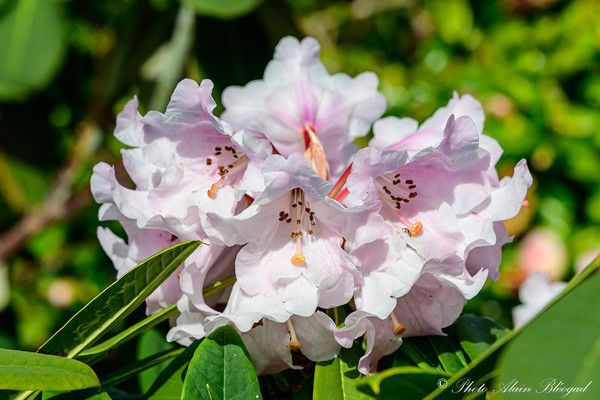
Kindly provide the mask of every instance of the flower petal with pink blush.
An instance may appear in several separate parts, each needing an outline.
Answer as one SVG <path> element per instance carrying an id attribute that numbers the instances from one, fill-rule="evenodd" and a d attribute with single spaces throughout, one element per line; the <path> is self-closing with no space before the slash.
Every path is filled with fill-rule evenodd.
<path id="1" fill-rule="evenodd" d="M 407 135 L 415 132 L 418 128 L 418 122 L 411 118 L 399 118 L 391 116 L 377 120 L 373 125 L 373 138 L 369 143 L 370 146 L 380 149 L 385 149 L 395 144 Z"/>
<path id="2" fill-rule="evenodd" d="M 352 298 L 355 267 L 352 260 L 342 247 L 345 235 L 352 236 L 356 221 L 366 220 L 356 210 L 349 212 L 341 205 L 327 196 L 330 185 L 319 178 L 300 154 L 294 154 L 286 159 L 278 155 L 272 156 L 265 161 L 263 172 L 266 184 L 265 190 L 258 195 L 250 206 L 236 216 L 227 218 L 214 214 L 208 213 L 206 228 L 210 236 L 228 245 L 245 243 L 236 260 L 236 275 L 241 289 L 249 296 L 273 296 L 281 290 L 298 284 L 309 285 L 313 290 L 307 290 L 297 299 L 288 299 L 288 309 L 292 310 L 292 304 L 310 304 L 322 307 L 332 307 L 344 304 Z"/>
<path id="3" fill-rule="evenodd" d="M 135 147 L 123 151 L 123 165 L 136 186 L 134 190 L 122 186 L 117 180 L 113 169 L 105 164 L 97 164 L 91 181 L 92 191 L 98 202 L 115 205 L 126 217 L 135 220 L 139 228 L 167 230 L 184 239 L 207 239 L 202 227 L 202 217 L 207 211 L 232 215 L 238 206 L 239 196 L 233 186 L 240 182 L 249 159 L 232 141 L 233 132 L 230 127 L 212 114 L 216 104 L 211 96 L 212 82 L 205 80 L 199 84 L 187 78 L 178 84 L 164 114 L 153 110 L 142 117 L 137 110 L 137 99 L 131 100 L 119 117 L 115 134 L 126 143 Z M 258 140 L 245 148 L 258 151 Z"/>
<path id="4" fill-rule="evenodd" d="M 319 311 L 308 317 L 293 316 L 288 323 L 279 323 L 264 319 L 250 330 L 240 334 L 249 352 L 255 366 L 257 374 L 273 374 L 288 368 L 301 369 L 302 367 L 293 364 L 292 354 L 289 347 L 291 336 L 289 323 L 293 329 L 300 346 L 299 351 L 310 360 L 316 362 L 326 361 L 335 358 L 339 352 L 340 347 L 333 335 L 335 324 L 324 312 Z"/>
<path id="5" fill-rule="evenodd" d="M 239 333 L 252 359 L 255 369 L 257 375 L 274 374 L 290 368 L 295 369 L 301 369 L 301 367 L 293 365 L 292 355 L 288 347 L 290 339 L 290 334 L 285 324 L 265 319 L 258 325 L 247 332 Z"/>
<path id="6" fill-rule="evenodd" d="M 488 241 L 481 245 L 479 245 L 474 242 L 467 251 L 467 256 L 465 263 L 468 272 L 473 275 L 482 269 L 488 270 L 489 278 L 495 280 L 499 278 L 499 267 L 501 260 L 502 252 L 502 248 L 504 245 L 512 242 L 512 237 L 509 237 L 503 222 L 494 222 L 493 226 L 495 238 L 495 243 L 491 245 L 487 245 Z"/>
<path id="7" fill-rule="evenodd" d="M 352 251 L 351 255 L 356 258 L 358 267 L 362 275 L 361 284 L 356 286 L 355 301 L 357 308 L 382 319 L 387 318 L 396 305 L 396 299 L 406 294 L 418 278 L 425 262 L 413 249 L 409 248 L 401 235 L 388 234 L 387 236 L 362 246 Z"/>
<path id="8" fill-rule="evenodd" d="M 176 320 L 175 326 L 171 328 L 167 336 L 167 341 L 176 341 L 187 346 L 192 340 L 201 338 L 210 333 L 207 329 L 206 319 L 211 316 L 217 316 L 222 314 L 214 308 L 227 302 L 231 294 L 231 289 L 226 289 L 214 296 L 205 299 L 204 288 L 212 283 L 232 276 L 234 272 L 233 261 L 239 248 L 225 248 L 214 244 L 210 246 L 202 246 L 186 260 L 186 267 L 180 272 L 179 284 L 182 292 L 182 296 L 177 303 L 177 307 L 180 313 Z"/>
<path id="9" fill-rule="evenodd" d="M 137 228 L 134 221 L 128 219 L 118 213 L 117 219 L 125 229 L 127 236 L 127 243 L 121 238 L 115 235 L 110 229 L 99 227 L 97 231 L 99 242 L 117 270 L 117 278 L 122 276 L 135 266 L 154 254 L 178 242 L 177 238 L 173 237 L 171 233 L 164 231 Z M 183 268 L 183 264 L 177 271 L 165 280 L 146 300 L 146 313 L 150 315 L 176 302 L 182 295 L 178 280 L 177 275 Z"/>
<path id="10" fill-rule="evenodd" d="M 293 153 L 303 153 L 306 149 L 307 128 L 313 130 L 323 146 L 333 175 L 339 174 L 347 166 L 348 158 L 354 148 L 351 143 L 353 139 L 367 133 L 372 123 L 384 113 L 386 100 L 377 90 L 378 80 L 375 74 L 364 73 L 352 78 L 344 74 L 329 74 L 319 59 L 319 45 L 314 38 L 306 38 L 300 42 L 291 36 L 282 39 L 276 47 L 274 58 L 267 66 L 262 80 L 253 81 L 242 87 L 229 87 L 224 91 L 222 100 L 225 107 L 223 119 L 238 129 L 248 129 L 265 134 L 279 153 L 286 157 Z"/>
<path id="11" fill-rule="evenodd" d="M 424 273 L 412 288 L 409 293 L 399 299 L 396 307 L 393 312 L 398 321 L 406 327 L 405 337 L 414 336 L 445 335 L 441 330 L 450 325 L 458 318 L 466 301 L 462 292 L 452 284 L 440 280 L 428 273 Z"/>
<path id="12" fill-rule="evenodd" d="M 481 217 L 491 219 L 495 221 L 505 220 L 513 217 L 517 214 L 521 207 L 521 203 L 525 198 L 528 188 L 532 185 L 533 179 L 529 171 L 525 160 L 521 160 L 516 165 L 512 177 L 507 177 L 503 178 L 490 194 L 489 202 L 483 205 L 487 206 L 478 213 Z"/>
<path id="13" fill-rule="evenodd" d="M 484 115 L 482 106 L 478 101 L 468 94 L 461 97 L 455 92 L 448 105 L 437 110 L 433 115 L 417 128 L 417 123 L 409 118 L 399 119 L 395 117 L 387 117 L 373 126 L 374 136 L 369 145 L 383 149 L 407 151 L 411 157 L 423 150 L 438 146 L 444 138 L 443 133 L 449 118 L 453 115 L 456 119 L 465 116 L 472 120 L 477 134 L 485 144 L 484 149 L 496 149 L 483 133 Z"/>
<path id="14" fill-rule="evenodd" d="M 439 109 L 419 127 L 425 131 L 429 129 L 434 130 L 444 129 L 443 128 L 451 114 L 458 118 L 462 116 L 467 116 L 474 121 L 478 132 L 482 133 L 485 117 L 482 104 L 472 96 L 468 94 L 461 96 L 455 91 L 453 94 L 453 98 L 448 102 L 447 106 Z"/>
<path id="15" fill-rule="evenodd" d="M 118 114 L 117 117 L 116 127 L 114 133 L 118 140 L 127 145 L 136 147 L 142 145 L 144 140 L 143 135 L 143 125 L 141 122 L 142 117 L 138 110 L 138 100 L 136 95 L 125 106 L 123 111 Z"/>
<path id="16" fill-rule="evenodd" d="M 316 362 L 328 361 L 334 358 L 338 355 L 340 347 L 335 339 L 333 334 L 336 329 L 335 323 L 324 312 L 318 311 L 309 317 L 294 316 L 291 320 L 297 336 L 301 345 L 301 352 L 310 360 Z"/>
<path id="17" fill-rule="evenodd" d="M 343 347 L 352 348 L 355 339 L 365 335 L 366 345 L 365 353 L 360 359 L 358 365 L 359 372 L 366 375 L 376 372 L 378 362 L 381 358 L 394 352 L 402 345 L 402 335 L 394 335 L 394 327 L 392 322 L 389 318 L 381 319 L 366 312 L 361 310 L 357 310 L 352 313 L 346 318 L 344 327 L 339 329 L 335 332 L 335 338 Z"/>

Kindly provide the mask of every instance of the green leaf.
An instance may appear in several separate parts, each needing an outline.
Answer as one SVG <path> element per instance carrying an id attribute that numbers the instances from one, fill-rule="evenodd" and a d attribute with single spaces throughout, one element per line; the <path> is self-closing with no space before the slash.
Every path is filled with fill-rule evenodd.
<path id="1" fill-rule="evenodd" d="M 9 207 L 13 210 L 18 212 L 22 212 L 32 205 L 37 203 L 44 199 L 49 190 L 48 179 L 40 169 L 36 168 L 9 155 L 0 153 L 0 192 Z"/>
<path id="2" fill-rule="evenodd" d="M 231 400 L 262 399 L 257 377 L 253 365 L 241 339 L 233 327 L 225 326 L 217 330 L 202 341 L 190 362 L 183 386 L 183 399 L 224 400 Z"/>
<path id="3" fill-rule="evenodd" d="M 102 391 L 110 391 L 112 396 L 115 386 L 138 375 L 143 372 L 156 366 L 178 357 L 184 352 L 184 348 L 178 348 L 157 353 L 122 368 L 100 379 L 100 388 L 86 389 L 56 394 L 52 400 L 69 400 L 95 398 L 94 396 L 103 396 Z M 134 398 L 138 399 L 142 397 L 136 394 L 132 396 L 116 391 L 122 394 L 117 397 L 122 398 Z"/>
<path id="4" fill-rule="evenodd" d="M 370 388 L 378 399 L 420 399 L 437 387 L 439 380 L 445 380 L 449 377 L 446 373 L 432 370 L 425 370 L 417 367 L 405 366 L 400 367 L 395 367 L 360 379 L 358 382 L 359 387 Z"/>
<path id="5" fill-rule="evenodd" d="M 436 355 L 431 343 L 426 337 L 411 337 L 403 340 L 402 345 L 399 350 L 403 353 L 419 367 L 423 369 L 436 370 L 442 372 L 444 371 L 439 359 Z"/>
<path id="6" fill-rule="evenodd" d="M 147 331 L 142 335 L 140 337 L 137 348 L 137 360 L 142 359 L 152 355 L 158 351 L 168 350 L 173 348 L 173 344 L 166 341 L 164 334 L 155 329 L 152 329 Z M 159 375 L 164 366 L 162 364 L 149 369 L 139 374 L 138 381 L 142 392 L 146 392 Z"/>
<path id="7" fill-rule="evenodd" d="M 600 399 L 600 385 L 594 385 L 595 381 L 600 375 L 600 313 L 596 312 L 600 307 L 600 275 L 595 274 L 560 300 L 535 320 L 516 338 L 510 343 L 499 361 L 499 376 L 496 382 L 500 385 L 506 385 L 517 378 L 519 387 L 532 388 L 533 391 L 561 387 L 583 388 L 581 393 L 573 392 L 568 398 L 587 399 Z M 508 391 L 502 394 L 504 399 L 523 398 L 523 393 Z M 553 393 L 559 393 L 564 396 L 565 392 L 551 392 L 530 393 L 531 398 L 544 398 Z"/>
<path id="8" fill-rule="evenodd" d="M 177 314 L 178 312 L 176 304 L 174 304 L 142 320 L 99 344 L 82 351 L 77 357 L 78 358 L 86 362 L 100 358 L 107 352 L 113 348 L 122 344 L 160 323 Z"/>
<path id="9" fill-rule="evenodd" d="M 189 255 L 200 245 L 200 241 L 188 241 L 173 246 L 151 257 L 128 272 L 93 299 L 74 316 L 45 343 L 37 351 L 58 354 L 74 357 L 100 337 L 118 322 L 135 310 L 166 278 L 170 276 Z"/>
<path id="10" fill-rule="evenodd" d="M 358 378 L 361 376 L 357 369 L 358 361 L 360 357 L 360 352 L 357 344 L 352 349 L 342 349 L 339 356 L 332 360 L 318 363 L 315 369 L 313 392 L 313 400 L 361 400 L 372 399 L 373 397 L 365 393 L 358 390 L 357 385 Z"/>
<path id="11" fill-rule="evenodd" d="M 3 43 L 0 47 L 0 99 L 20 98 L 31 91 L 43 87 L 49 80 L 57 69 L 63 58 L 66 38 L 62 13 L 62 7 L 57 1 L 43 0 L 19 0 L 10 2 L 4 5 L 10 9 L 0 17 L 0 35 Z"/>
<path id="12" fill-rule="evenodd" d="M 93 370 L 85 364 L 78 361 L 56 356 L 14 350 L 0 349 L 0 389 L 9 390 L 72 390 L 99 386 L 99 382 Z"/>
<path id="13" fill-rule="evenodd" d="M 252 11 L 264 0 L 182 0 L 185 2 L 193 6 L 198 14 L 210 16 L 225 19 L 229 19 L 239 17 Z"/>
<path id="14" fill-rule="evenodd" d="M 110 350 L 130 340 L 140 334 L 162 322 L 178 314 L 176 304 L 174 304 L 136 323 L 135 324 L 103 342 L 85 350 L 80 353 L 77 358 L 88 363 L 103 357 Z M 207 298 L 216 294 L 235 283 L 235 276 L 231 276 L 221 281 L 218 281 L 203 289 L 203 297 Z"/>
<path id="15" fill-rule="evenodd" d="M 108 389 L 153 367 L 176 357 L 184 351 L 184 348 L 177 348 L 160 352 L 146 358 L 139 360 L 132 364 L 124 367 L 116 371 L 105 377 L 101 378 L 101 385 L 103 389 Z"/>
<path id="16" fill-rule="evenodd" d="M 456 393 L 451 392 L 456 389 L 457 382 L 468 379 L 478 384 L 483 383 L 496 374 L 495 368 L 497 360 L 501 352 L 509 342 L 517 337 L 539 318 L 552 308 L 566 296 L 583 282 L 586 278 L 600 267 L 600 257 L 597 257 L 590 265 L 572 279 L 564 290 L 555 298 L 539 313 L 531 320 L 518 329 L 507 334 L 501 337 L 467 366 L 447 380 L 444 384 L 427 396 L 424 400 L 441 399 L 456 399 Z"/>
<path id="17" fill-rule="evenodd" d="M 465 357 L 461 350 L 447 337 L 441 336 L 431 336 L 429 339 L 438 358 L 445 371 L 452 374 L 458 371 L 467 365 Z"/>
<path id="18" fill-rule="evenodd" d="M 471 360 L 475 359 L 490 347 L 496 341 L 510 332 L 508 328 L 503 327 L 491 319 L 468 314 L 460 316 L 454 325 L 461 346 L 467 355 Z"/>
<path id="19" fill-rule="evenodd" d="M 56 392 L 44 391 L 43 393 L 42 400 L 81 400 L 83 397 L 86 400 L 111 400 L 111 398 L 107 392 L 103 392 L 92 394 L 82 396 L 83 391 L 67 392 Z"/>
<path id="20" fill-rule="evenodd" d="M 147 392 L 143 396 L 144 399 L 162 400 L 180 400 L 183 389 L 183 384 L 187 366 L 202 340 L 196 340 L 191 344 L 180 354 L 167 365 L 160 373 Z"/>

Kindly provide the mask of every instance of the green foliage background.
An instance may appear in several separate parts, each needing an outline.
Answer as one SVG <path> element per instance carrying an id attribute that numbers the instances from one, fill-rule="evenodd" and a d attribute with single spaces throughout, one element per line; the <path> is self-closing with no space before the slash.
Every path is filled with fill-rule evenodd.
<path id="1" fill-rule="evenodd" d="M 520 158 L 528 158 L 535 182 L 529 196 L 530 206 L 508 225 L 517 240 L 504 251 L 503 277 L 467 306 L 468 311 L 489 316 L 510 327 L 510 309 L 516 302 L 515 287 L 519 280 L 519 238 L 537 226 L 556 233 L 568 251 L 568 269 L 562 273 L 566 279 L 600 247 L 600 2 L 592 0 L 563 1 L 553 0 L 435 1 L 385 0 L 322 1 L 312 0 L 183 0 L 106 0 L 102 1 L 0 0 L 0 233 L 0 248 L 8 245 L 17 223 L 29 214 L 50 216 L 0 260 L 0 348 L 35 349 L 58 327 L 113 280 L 115 272 L 96 240 L 97 208 L 87 188 L 92 166 L 100 160 L 118 164 L 120 144 L 111 136 L 115 116 L 130 97 L 137 94 L 144 108 L 163 108 L 176 81 L 182 77 L 213 79 L 217 97 L 226 86 L 260 78 L 278 40 L 285 35 L 317 37 L 322 46 L 322 57 L 329 70 L 354 75 L 368 69 L 377 72 L 388 103 L 388 114 L 423 120 L 450 98 L 454 90 L 475 95 L 486 109 L 486 133 L 498 139 L 506 151 L 498 169 L 505 175 Z M 71 175 L 58 210 L 46 210 L 45 206 L 65 168 Z M 121 351 L 99 365 L 100 369 L 133 361 L 136 351 Z"/>

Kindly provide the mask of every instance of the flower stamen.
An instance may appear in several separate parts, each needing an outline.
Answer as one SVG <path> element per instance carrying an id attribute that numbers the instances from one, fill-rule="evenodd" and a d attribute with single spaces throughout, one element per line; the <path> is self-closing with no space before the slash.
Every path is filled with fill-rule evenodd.
<path id="1" fill-rule="evenodd" d="M 293 189 L 293 199 L 292 208 L 296 208 L 296 223 L 298 226 L 298 230 L 292 232 L 291 236 L 296 242 L 296 250 L 295 254 L 291 258 L 291 263 L 295 266 L 300 266 L 305 263 L 306 259 L 302 252 L 302 237 L 303 235 L 302 228 L 304 205 L 303 198 L 304 200 L 303 192 L 299 189 Z M 312 220 L 312 214 L 311 216 L 311 222 Z"/>
<path id="2" fill-rule="evenodd" d="M 390 318 L 393 324 L 393 329 L 394 335 L 399 335 L 405 332 L 406 330 L 406 326 L 398 321 L 394 313 L 393 312 L 390 314 Z"/>
<path id="3" fill-rule="evenodd" d="M 298 339 L 294 328 L 290 319 L 287 320 L 287 325 L 290 335 L 290 340 L 288 343 L 288 348 L 292 351 L 298 351 L 301 349 L 301 345 Z"/>
<path id="4" fill-rule="evenodd" d="M 406 231 L 412 237 L 419 236 L 423 230 L 423 224 L 419 221 L 414 222 L 402 214 L 400 210 L 403 203 L 409 203 L 410 201 L 418 196 L 418 192 L 414 191 L 416 187 L 412 179 L 405 180 L 403 185 L 406 189 L 403 191 L 408 191 L 408 195 L 404 194 L 405 198 L 401 195 L 395 195 L 390 187 L 394 188 L 397 185 L 401 183 L 400 174 L 395 174 L 393 181 L 384 176 L 376 177 L 377 188 L 383 200 L 383 203 L 389 206 L 400 220 L 403 224 L 407 226 Z"/>
<path id="5" fill-rule="evenodd" d="M 225 146 L 225 150 L 230 151 L 234 157 L 235 161 L 230 164 L 226 165 L 218 165 L 218 173 L 220 177 L 216 182 L 212 184 L 210 188 L 207 192 L 209 198 L 214 199 L 220 186 L 224 183 L 227 177 L 242 170 L 246 166 L 248 162 L 248 157 L 245 155 L 238 155 L 235 149 L 229 146 Z M 221 148 L 217 146 L 216 150 L 215 155 L 221 155 Z M 211 162 L 212 165 L 212 159 Z"/>

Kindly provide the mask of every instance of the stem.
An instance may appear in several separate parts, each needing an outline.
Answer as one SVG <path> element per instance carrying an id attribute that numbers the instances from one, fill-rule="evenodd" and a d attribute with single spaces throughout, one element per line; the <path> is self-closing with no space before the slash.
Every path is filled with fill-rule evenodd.
<path id="1" fill-rule="evenodd" d="M 70 214 L 69 206 L 72 199 L 72 187 L 82 168 L 97 148 L 100 142 L 101 134 L 100 130 L 96 124 L 85 120 L 78 126 L 78 135 L 69 160 L 59 175 L 52 191 L 43 203 L 33 209 L 27 214 L 14 226 L 0 237 L 0 260 L 6 259 L 20 248 L 21 244 L 31 236 L 42 230 L 46 225 L 55 220 Z"/>
<path id="2" fill-rule="evenodd" d="M 150 104 L 150 108 L 159 110 L 164 109 L 168 101 L 170 93 L 172 92 L 179 77 L 186 63 L 193 41 L 193 35 L 195 16 L 195 12 L 192 6 L 182 3 L 179 9 L 173 33 L 169 45 L 169 59 L 164 68 L 158 76 L 155 89 Z"/>

